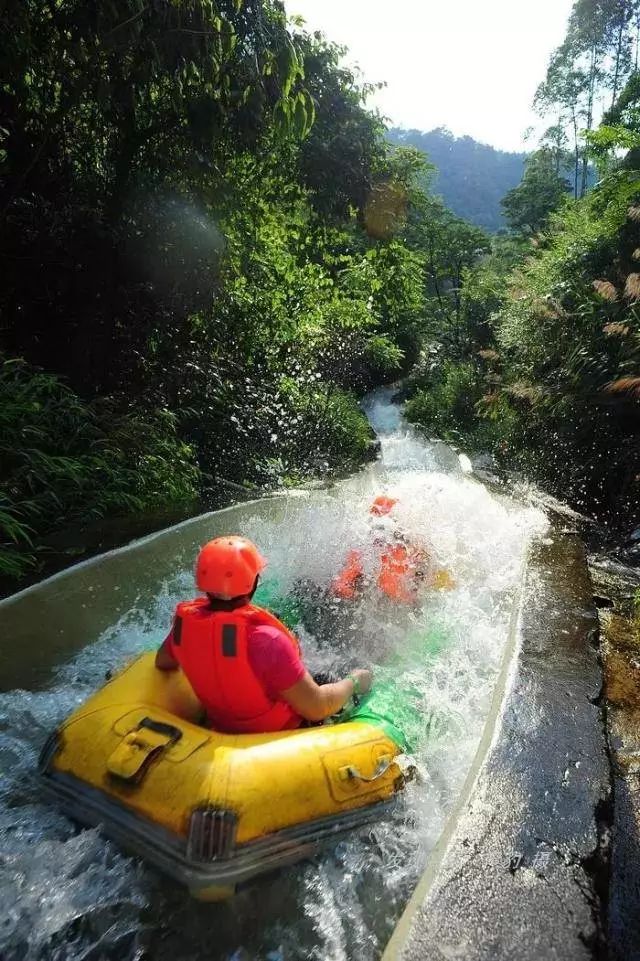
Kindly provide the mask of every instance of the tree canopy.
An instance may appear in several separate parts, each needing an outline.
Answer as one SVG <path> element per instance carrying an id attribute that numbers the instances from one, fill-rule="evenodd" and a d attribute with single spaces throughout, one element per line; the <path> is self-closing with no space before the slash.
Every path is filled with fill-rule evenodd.
<path id="1" fill-rule="evenodd" d="M 543 147 L 528 158 L 522 182 L 506 194 L 502 201 L 502 205 L 508 226 L 514 230 L 534 234 L 540 232 L 546 224 L 551 213 L 557 209 L 571 187 L 569 181 L 558 173 L 557 163 L 550 148 Z"/>
<path id="2" fill-rule="evenodd" d="M 506 195 L 503 204 L 512 232 L 493 241 L 492 254 L 466 269 L 461 310 L 464 350 L 450 348 L 425 358 L 411 377 L 407 414 L 427 430 L 494 454 L 499 463 L 518 467 L 565 499 L 613 523 L 637 523 L 640 498 L 640 316 L 640 150 L 638 48 L 638 4 L 621 0 L 576 0 L 565 40 L 554 55 L 535 102 L 554 120 L 528 162 L 521 184 Z M 568 148 L 573 156 L 572 184 L 563 179 Z M 596 130 L 597 104 L 604 99 L 610 106 Z M 600 180 L 590 191 L 590 166 L 595 162 Z"/>
<path id="3" fill-rule="evenodd" d="M 231 489 L 259 490 L 350 467 L 368 456 L 372 434 L 356 400 L 367 387 L 396 376 L 418 356 L 434 295 L 449 328 L 453 328 L 462 270 L 483 243 L 466 237 L 467 228 L 427 197 L 429 166 L 419 151 L 390 147 L 380 118 L 366 106 L 371 90 L 343 66 L 341 48 L 288 22 L 277 0 L 126 0 L 120 4 L 62 0 L 8 0 L 0 28 L 0 267 L 2 450 L 0 473 L 0 573 L 16 578 L 46 562 L 51 537 L 71 522 L 199 499 L 219 504 Z M 445 237 L 448 230 L 460 236 L 460 257 Z"/>
<path id="4" fill-rule="evenodd" d="M 259 491 L 354 467 L 369 455 L 372 435 L 357 399 L 370 386 L 407 374 L 408 416 L 425 429 L 509 459 L 584 504 L 630 512 L 637 499 L 640 376 L 637 306 L 640 296 L 640 84 L 638 80 L 638 3 L 624 0 L 576 0 L 566 39 L 553 56 L 535 101 L 549 125 L 530 156 L 505 154 L 447 132 L 387 131 L 367 101 L 372 90 L 345 67 L 342 49 L 288 21 L 278 0 L 125 0 L 120 4 L 58 0 L 7 0 L 0 28 L 0 389 L 0 575 L 16 579 L 42 568 L 58 531 L 93 518 L 192 502 L 221 504 L 232 490 Z M 597 127 L 598 104 L 605 99 L 608 110 Z"/>

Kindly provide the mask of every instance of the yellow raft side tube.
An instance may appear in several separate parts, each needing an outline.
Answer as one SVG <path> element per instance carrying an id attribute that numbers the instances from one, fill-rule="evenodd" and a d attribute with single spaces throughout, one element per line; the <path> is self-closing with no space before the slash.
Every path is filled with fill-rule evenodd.
<path id="1" fill-rule="evenodd" d="M 404 781 L 396 760 L 401 748 L 375 726 L 357 721 L 272 734 L 224 735 L 198 725 L 202 709 L 183 673 L 156 671 L 153 654 L 144 654 L 74 712 L 49 739 L 42 752 L 40 768 L 46 785 L 70 815 L 82 822 L 102 825 L 105 833 L 190 887 L 194 896 L 214 898 L 232 893 L 238 882 L 309 855 L 325 840 L 377 818 Z"/>

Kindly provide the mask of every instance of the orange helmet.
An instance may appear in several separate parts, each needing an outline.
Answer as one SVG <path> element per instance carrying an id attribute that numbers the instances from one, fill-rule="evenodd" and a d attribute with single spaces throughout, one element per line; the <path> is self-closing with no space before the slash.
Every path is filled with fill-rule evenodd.
<path id="1" fill-rule="evenodd" d="M 211 594 L 222 600 L 226 600 L 250 594 L 253 589 L 256 578 L 264 569 L 267 563 L 253 543 L 244 537 L 234 535 L 216 538 L 203 546 L 196 561 L 195 577 L 198 589 L 204 593 Z"/>
<path id="2" fill-rule="evenodd" d="M 370 513 L 376 516 L 384 516 L 390 513 L 393 508 L 398 502 L 398 500 L 387 496 L 377 496 L 373 502 L 370 509 Z"/>

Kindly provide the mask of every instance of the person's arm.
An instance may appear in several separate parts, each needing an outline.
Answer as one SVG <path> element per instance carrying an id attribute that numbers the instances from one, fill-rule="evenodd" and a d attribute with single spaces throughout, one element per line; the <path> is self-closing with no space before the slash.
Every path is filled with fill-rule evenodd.
<path id="1" fill-rule="evenodd" d="M 155 663 L 155 667 L 162 671 L 172 671 L 178 669 L 179 665 L 172 652 L 172 631 L 164 641 L 156 653 Z"/>
<path id="2" fill-rule="evenodd" d="M 318 685 L 307 671 L 299 681 L 288 689 L 281 692 L 281 697 L 304 719 L 313 722 L 322 721 L 336 713 L 342 708 L 352 695 L 356 686 L 352 678 L 348 678 L 335 683 Z M 371 689 L 372 675 L 369 670 L 359 669 L 352 672 L 353 678 L 357 679 L 358 693 L 366 693 Z"/>

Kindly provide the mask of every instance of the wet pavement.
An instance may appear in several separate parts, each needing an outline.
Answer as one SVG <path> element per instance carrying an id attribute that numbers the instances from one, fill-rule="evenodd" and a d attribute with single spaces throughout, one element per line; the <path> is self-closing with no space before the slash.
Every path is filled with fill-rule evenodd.
<path id="1" fill-rule="evenodd" d="M 570 961 L 604 956 L 603 896 L 608 892 L 607 832 L 610 815 L 610 772 L 600 700 L 602 678 L 597 655 L 598 623 L 583 545 L 577 537 L 557 530 L 532 549 L 519 621 L 514 630 L 515 657 L 505 664 L 502 692 L 497 689 L 493 715 L 476 763 L 477 783 L 468 783 L 457 819 L 454 815 L 385 953 L 383 961 L 439 961 L 457 959 L 468 961 Z"/>

